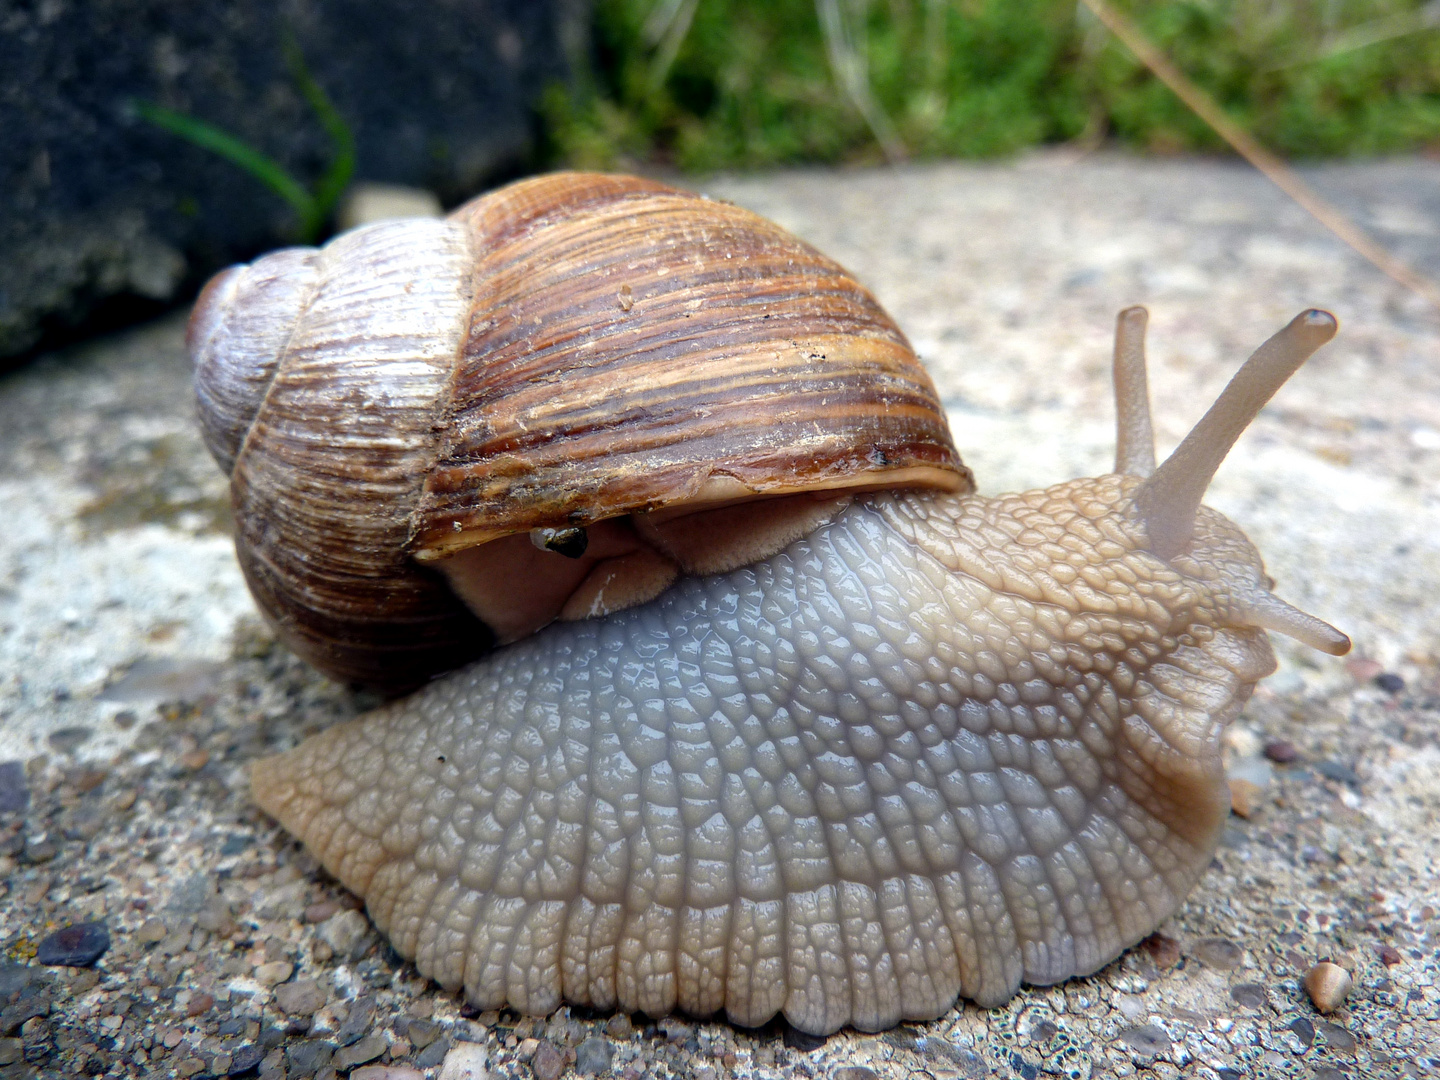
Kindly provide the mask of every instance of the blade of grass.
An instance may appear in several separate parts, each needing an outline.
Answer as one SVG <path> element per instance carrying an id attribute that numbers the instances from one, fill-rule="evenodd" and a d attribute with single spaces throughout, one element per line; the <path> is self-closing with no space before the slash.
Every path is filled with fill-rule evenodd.
<path id="1" fill-rule="evenodd" d="M 149 102 L 137 101 L 133 105 L 138 114 L 147 121 L 230 161 L 270 188 L 292 206 L 304 219 L 313 213 L 314 197 L 278 163 L 223 130 L 203 121 Z"/>
<path id="2" fill-rule="evenodd" d="M 335 157 L 313 192 L 311 215 L 304 221 L 304 230 L 309 240 L 316 238 L 352 179 L 356 164 L 356 151 L 353 133 L 328 96 L 309 71 L 298 43 L 291 34 L 286 34 L 282 43 L 292 75 L 303 96 L 329 135 L 335 150 Z"/>
<path id="3" fill-rule="evenodd" d="M 1440 310 L 1440 288 L 1382 247 L 1340 210 L 1309 187 L 1298 174 L 1225 113 L 1218 103 L 1180 71 L 1158 47 L 1130 20 L 1104 0 L 1080 0 L 1084 5 L 1162 82 L 1246 160 L 1336 236 L 1391 279 L 1412 290 Z"/>
<path id="4" fill-rule="evenodd" d="M 908 154 L 892 123 L 872 94 L 866 61 L 852 39 L 851 30 L 836 0 L 816 0 L 817 13 L 833 73 L 841 88 L 865 122 L 890 163 L 895 164 L 905 160 Z M 860 13 L 860 33 L 864 32 L 863 13 Z"/>

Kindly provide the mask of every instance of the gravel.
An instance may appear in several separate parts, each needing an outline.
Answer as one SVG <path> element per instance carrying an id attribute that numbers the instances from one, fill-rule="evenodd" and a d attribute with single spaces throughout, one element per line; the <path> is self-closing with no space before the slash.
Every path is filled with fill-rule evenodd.
<path id="1" fill-rule="evenodd" d="M 1277 641 L 1281 670 L 1259 688 L 1230 733 L 1245 777 L 1262 789 L 1228 828 L 1210 873 L 1161 931 L 1088 978 L 1023 992 L 994 1011 L 963 1004 L 932 1023 L 813 1039 L 778 1022 L 746 1031 L 713 1019 L 624 1017 L 567 1008 L 547 1019 L 474 1009 L 419 977 L 371 929 L 353 899 L 248 802 L 247 765 L 374 702 L 317 676 L 280 648 L 255 614 L 229 547 L 226 491 L 192 427 L 178 319 L 55 354 L 0 379 L 0 827 L 0 1077 L 330 1076 L 346 1067 L 373 1079 L 605 1075 L 627 1080 L 953 1080 L 960 1077 L 1217 1077 L 1420 1076 L 1440 1068 L 1440 618 L 1440 317 L 1352 256 L 1251 172 L 1230 163 L 1083 158 L 1056 151 L 997 166 L 941 165 L 713 178 L 699 186 L 775 217 L 856 270 L 911 336 L 933 371 L 963 453 L 987 492 L 1033 486 L 1105 468 L 1112 446 L 1107 363 L 1115 311 L 1133 301 L 1151 305 L 1152 394 L 1161 449 L 1174 445 L 1248 351 L 1307 304 L 1332 305 L 1343 331 L 1276 399 L 1222 470 L 1209 500 L 1255 537 L 1284 596 L 1351 632 L 1357 653 L 1342 662 Z M 1405 257 L 1440 278 L 1440 164 L 1418 160 L 1316 169 L 1310 179 Z M 1349 973 L 1349 996 L 1322 1017 L 1302 982 L 1324 960 Z M 95 934 L 102 927 L 110 946 L 77 968 L 51 943 Z"/>

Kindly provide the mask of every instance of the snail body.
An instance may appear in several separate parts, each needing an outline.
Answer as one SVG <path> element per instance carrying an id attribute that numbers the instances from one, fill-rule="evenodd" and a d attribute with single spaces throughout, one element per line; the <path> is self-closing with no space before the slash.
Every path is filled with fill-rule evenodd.
<path id="1" fill-rule="evenodd" d="M 592 514 L 569 496 L 582 486 L 603 503 L 609 480 L 532 486 L 507 525 L 484 467 L 468 480 L 452 443 L 445 429 L 411 487 L 445 496 L 444 527 L 429 532 L 412 513 L 390 526 L 409 562 L 451 532 L 520 537 L 540 564 L 567 560 L 578 528 L 604 549 L 617 511 L 642 545 L 605 558 L 664 557 L 680 570 L 651 594 L 626 586 L 628 607 L 581 588 L 598 617 L 559 622 L 253 768 L 253 796 L 367 904 L 372 920 L 421 972 L 483 1007 L 544 1013 L 565 1002 L 660 1015 L 675 1010 L 760 1025 L 778 1012 L 803 1031 L 870 1030 L 942 1014 L 959 996 L 998 1005 L 1024 982 L 1051 983 L 1096 970 L 1172 914 L 1209 865 L 1228 806 L 1219 735 L 1274 664 L 1267 628 L 1339 655 L 1350 646 L 1343 634 L 1273 596 L 1259 554 L 1235 525 L 1199 503 L 1215 467 L 1272 393 L 1337 327 L 1326 312 L 1306 311 L 1260 348 L 1176 452 L 1156 468 L 1145 385 L 1142 308 L 1121 313 L 1115 353 L 1119 442 L 1115 473 L 996 499 L 976 496 L 899 335 L 858 286 L 828 277 L 850 320 L 794 369 L 808 379 L 834 356 L 877 383 L 872 416 L 854 422 L 851 390 L 800 388 L 792 415 L 781 405 L 718 466 L 668 444 L 684 482 L 614 499 Z M 816 432 L 797 463 L 760 475 L 732 463 L 791 453 L 787 440 Z M 761 386 L 782 378 L 784 342 L 799 331 L 762 338 Z M 215 315 L 202 305 L 196 334 L 203 370 L 221 353 Z M 749 284 L 762 296 L 803 248 L 776 237 L 782 256 Z M 236 512 L 246 505 L 243 456 L 264 444 L 253 426 L 238 440 Z M 240 400 L 246 379 L 206 375 L 200 395 Z M 743 343 L 767 313 L 729 301 Z M 608 335 L 576 325 L 560 338 L 583 344 Z M 543 452 L 574 430 L 528 433 Z M 456 492 L 477 492 L 488 509 L 471 517 Z M 564 386 L 546 382 L 534 399 L 565 397 Z M 737 363 L 688 385 L 718 385 Z M 788 423 L 786 439 L 765 441 L 770 423 Z M 398 588 L 386 568 L 374 596 Z M 870 435 L 888 441 L 878 456 L 865 451 Z M 373 634 L 349 658 L 373 655 Z M 305 485 L 276 514 L 306 501 Z M 836 450 L 831 422 L 852 442 Z"/>

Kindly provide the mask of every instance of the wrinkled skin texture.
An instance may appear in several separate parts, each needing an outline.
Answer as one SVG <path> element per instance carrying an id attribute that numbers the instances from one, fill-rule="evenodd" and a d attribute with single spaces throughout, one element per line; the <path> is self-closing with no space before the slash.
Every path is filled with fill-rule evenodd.
<path id="1" fill-rule="evenodd" d="M 1044 984 L 1095 971 L 1172 914 L 1209 865 L 1228 806 L 1218 736 L 1274 662 L 1264 631 L 1227 624 L 1227 584 L 1264 581 L 1259 556 L 1233 524 L 1202 509 L 1191 551 L 1168 565 L 1143 549 L 1144 532 L 1127 511 L 1136 480 L 1111 475 L 1001 499 L 921 494 L 871 496 L 773 558 L 727 575 L 682 580 L 653 603 L 596 621 L 561 625 L 256 767 L 255 797 L 366 902 L 373 920 L 422 972 L 480 1005 L 542 1014 L 565 1002 L 652 1013 L 721 1014 L 749 1026 L 781 1013 L 805 1032 L 879 1028 L 942 1014 L 960 994 L 986 1006 L 1004 1002 L 1023 981 Z"/>

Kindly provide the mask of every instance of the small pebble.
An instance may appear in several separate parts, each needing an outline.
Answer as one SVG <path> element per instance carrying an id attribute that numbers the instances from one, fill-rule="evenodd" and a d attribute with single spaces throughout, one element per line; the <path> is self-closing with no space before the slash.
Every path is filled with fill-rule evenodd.
<path id="1" fill-rule="evenodd" d="M 486 1069 L 487 1053 L 485 1046 L 471 1042 L 459 1042 L 454 1045 L 446 1055 L 437 1080 L 489 1080 Z"/>
<path id="2" fill-rule="evenodd" d="M 353 1070 L 350 1074 L 350 1080 L 424 1080 L 423 1073 L 409 1065 L 366 1065 Z"/>
<path id="3" fill-rule="evenodd" d="M 274 986 L 285 982 L 293 975 L 294 967 L 289 961 L 277 960 L 261 964 L 255 968 L 254 975 L 256 981 L 265 986 Z"/>
<path id="4" fill-rule="evenodd" d="M 103 923 L 87 922 L 73 925 L 52 933 L 40 942 L 36 954 L 36 959 L 41 965 L 54 966 L 86 967 L 100 958 L 110 946 L 110 936 Z"/>
<path id="5" fill-rule="evenodd" d="M 1359 786 L 1361 782 L 1357 773 L 1350 767 L 1332 760 L 1321 760 L 1315 764 L 1315 768 L 1324 778 L 1351 786 Z"/>
<path id="6" fill-rule="evenodd" d="M 1244 1008 L 1259 1009 L 1266 1007 L 1267 999 L 1264 988 L 1258 984 L 1248 983 L 1233 986 L 1230 991 L 1231 999 Z"/>
<path id="7" fill-rule="evenodd" d="M 150 918 L 137 929 L 134 936 L 137 941 L 147 945 L 156 943 L 162 940 L 167 936 L 168 930 L 163 920 L 156 918 Z"/>
<path id="8" fill-rule="evenodd" d="M 441 1030 L 438 1024 L 430 1020 L 418 1019 L 410 1021 L 405 1030 L 407 1037 L 415 1047 L 422 1048 L 431 1044 L 439 1037 Z"/>
<path id="9" fill-rule="evenodd" d="M 1203 939 L 1196 944 L 1194 951 L 1195 956 L 1207 966 L 1219 970 L 1232 970 L 1240 966 L 1244 957 L 1243 949 L 1235 943 L 1223 938 L 1212 937 Z"/>
<path id="10" fill-rule="evenodd" d="M 1390 967 L 1398 965 L 1403 962 L 1403 958 L 1400 952 L 1392 946 L 1388 945 L 1383 945 L 1378 951 L 1378 956 L 1381 961 L 1386 967 Z"/>
<path id="11" fill-rule="evenodd" d="M 430 1069 L 441 1065 L 448 1055 L 452 1045 L 449 1039 L 441 1038 L 422 1049 L 414 1055 L 413 1062 L 416 1067 L 423 1069 Z"/>
<path id="12" fill-rule="evenodd" d="M 675 1017 L 665 1017 L 658 1022 L 657 1027 L 665 1036 L 667 1040 L 673 1043 L 682 1042 L 694 1034 L 694 1026 Z"/>
<path id="13" fill-rule="evenodd" d="M 326 1041 L 313 1039 L 291 1042 L 285 1049 L 285 1058 L 287 1070 L 292 1076 L 310 1076 L 321 1069 L 330 1065 L 334 1055 L 334 1045 Z"/>
<path id="14" fill-rule="evenodd" d="M 1156 965 L 1164 971 L 1174 967 L 1179 961 L 1181 957 L 1181 950 L 1177 940 L 1160 932 L 1155 932 L 1145 939 L 1141 944 Z"/>
<path id="15" fill-rule="evenodd" d="M 322 923 L 329 919 L 340 910 L 339 904 L 332 900 L 325 900 L 310 905 L 305 908 L 303 915 L 303 921 L 309 923 Z"/>
<path id="16" fill-rule="evenodd" d="M 608 1073 L 611 1068 L 613 1053 L 609 1040 L 602 1037 L 592 1036 L 581 1041 L 576 1050 L 576 1070 L 582 1075 L 602 1075 Z"/>
<path id="17" fill-rule="evenodd" d="M 197 771 L 205 766 L 211 757 L 208 750 L 200 748 L 181 754 L 180 762 L 183 767 L 190 771 Z"/>
<path id="18" fill-rule="evenodd" d="M 1292 743 L 1286 740 L 1277 740 L 1267 743 L 1264 749 L 1265 756 L 1274 763 L 1287 764 L 1295 761 L 1299 756 L 1298 748 Z"/>
<path id="19" fill-rule="evenodd" d="M 616 1039 L 628 1039 L 634 1032 L 634 1028 L 629 1016 L 623 1013 L 616 1013 L 606 1022 L 605 1029 L 607 1034 Z"/>
<path id="20" fill-rule="evenodd" d="M 1361 657 L 1353 657 L 1345 663 L 1346 671 L 1358 682 L 1364 682 L 1372 679 L 1383 671 L 1383 665 L 1372 659 Z"/>
<path id="21" fill-rule="evenodd" d="M 1388 671 L 1375 676 L 1373 681 L 1376 686 L 1387 693 L 1393 695 L 1398 694 L 1405 689 L 1405 680 L 1399 675 Z"/>
<path id="22" fill-rule="evenodd" d="M 1264 789 L 1258 784 L 1248 779 L 1232 777 L 1228 781 L 1231 798 L 1231 808 L 1233 813 L 1242 818 L 1249 819 L 1263 803 Z"/>
<path id="23" fill-rule="evenodd" d="M 209 1011 L 215 1004 L 213 996 L 207 993 L 201 993 L 192 997 L 185 1007 L 186 1016 L 193 1017 L 201 1015 Z"/>
<path id="24" fill-rule="evenodd" d="M 372 1061 L 386 1051 L 387 1043 L 383 1035 L 374 1034 L 364 1037 L 351 1045 L 343 1047 L 335 1053 L 333 1060 L 335 1067 L 339 1070 L 347 1070 L 357 1065 Z"/>
<path id="25" fill-rule="evenodd" d="M 0 813 L 19 813 L 24 811 L 30 802 L 24 766 L 23 762 L 16 760 L 0 762 Z"/>
<path id="26" fill-rule="evenodd" d="M 306 978 L 277 986 L 274 993 L 275 1004 L 286 1014 L 292 1016 L 310 1016 L 326 1004 L 326 994 L 313 979 Z"/>
<path id="27" fill-rule="evenodd" d="M 1313 1024 L 1306 1017 L 1298 1017 L 1290 1022 L 1287 1026 L 1290 1031 L 1295 1034 L 1305 1049 L 1313 1043 L 1315 1032 Z"/>
<path id="28" fill-rule="evenodd" d="M 557 1080 L 564 1068 L 565 1062 L 563 1053 L 548 1040 L 540 1042 L 531 1060 L 531 1068 L 536 1080 Z"/>
<path id="29" fill-rule="evenodd" d="M 264 1056 L 265 1052 L 264 1047 L 252 1044 L 240 1046 L 232 1052 L 228 1075 L 238 1076 L 257 1068 Z"/>
<path id="30" fill-rule="evenodd" d="M 1322 961 L 1311 968 L 1304 977 L 1304 986 L 1312 1002 L 1318 1011 L 1328 1014 L 1341 1006 L 1347 997 L 1353 985 L 1353 981 L 1349 973 L 1334 963 Z"/>
<path id="31" fill-rule="evenodd" d="M 843 1066 L 836 1069 L 833 1075 L 835 1080 L 878 1080 L 878 1075 L 875 1070 L 867 1066 Z"/>
<path id="32" fill-rule="evenodd" d="M 1324 1033 L 1327 1045 L 1334 1049 L 1342 1051 L 1353 1051 L 1356 1047 L 1356 1041 L 1353 1035 L 1345 1028 L 1332 1022 L 1322 1021 L 1319 1025 L 1319 1029 Z"/>
<path id="33" fill-rule="evenodd" d="M 1120 1041 L 1139 1053 L 1148 1056 L 1158 1056 L 1166 1054 L 1171 1050 L 1172 1044 L 1168 1034 L 1157 1025 L 1150 1024 L 1129 1028 L 1121 1031 L 1118 1037 Z"/>
<path id="34" fill-rule="evenodd" d="M 337 913 L 318 925 L 319 937 L 332 947 L 337 955 L 348 956 L 369 930 L 368 922 L 360 912 L 352 910 L 345 910 Z"/>

